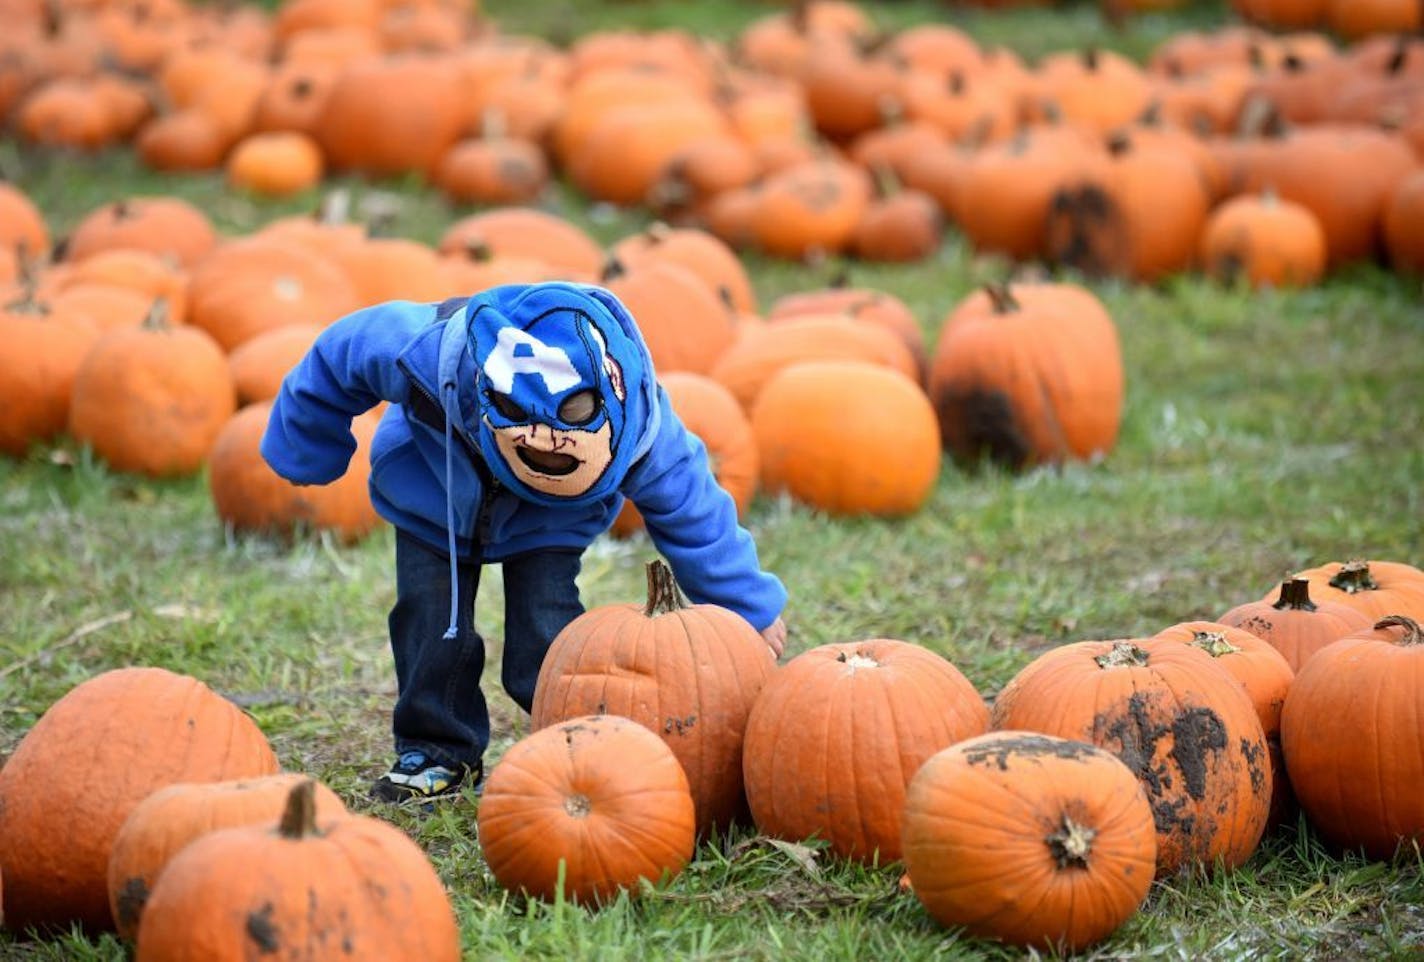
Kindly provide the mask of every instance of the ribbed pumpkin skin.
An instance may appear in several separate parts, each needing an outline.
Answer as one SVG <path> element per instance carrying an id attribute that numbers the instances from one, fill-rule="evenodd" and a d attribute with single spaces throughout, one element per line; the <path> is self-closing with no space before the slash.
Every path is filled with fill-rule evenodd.
<path id="1" fill-rule="evenodd" d="M 456 962 L 460 957 L 459 933 L 448 895 L 424 851 L 400 829 L 373 816 L 347 815 L 318 824 L 308 821 L 294 838 L 272 824 L 225 828 L 201 837 L 176 855 L 162 873 L 143 913 L 137 940 L 136 962 L 294 962 L 326 958 L 354 962 Z"/>
<path id="2" fill-rule="evenodd" d="M 1295 679 L 1282 714 L 1282 745 L 1288 770 L 1302 809 L 1321 834 L 1334 845 L 1347 849 L 1361 848 L 1372 858 L 1389 859 L 1402 839 L 1424 840 L 1424 730 L 1419 723 L 1424 711 L 1424 647 L 1417 631 L 1396 626 L 1380 629 L 1381 621 L 1370 631 L 1342 639 L 1323 649 L 1304 666 Z"/>
<path id="3" fill-rule="evenodd" d="M 884 863 L 899 859 L 906 787 L 924 760 L 954 743 L 987 731 L 989 714 L 973 685 L 948 660 L 918 645 L 892 639 L 821 645 L 797 656 L 780 669 L 758 697 L 749 719 L 743 761 L 748 799 L 756 825 L 763 833 L 798 842 L 814 835 L 829 842 L 831 851 L 840 857 Z"/>
<path id="4" fill-rule="evenodd" d="M 946 926 L 965 926 L 971 933 L 1018 945 L 1079 950 L 1104 938 L 1126 921 L 1146 898 L 1154 876 L 1157 844 L 1151 807 L 1138 780 L 1116 756 L 1085 743 L 1022 731 L 999 731 L 963 741 L 932 756 L 910 782 L 905 805 L 904 855 L 913 891 L 933 917 Z"/>
<path id="5" fill-rule="evenodd" d="M 1272 790 L 1271 771 L 1264 731 L 1247 694 L 1225 669 L 1204 652 L 1172 640 L 1140 639 L 1128 641 L 1085 641 L 1054 648 L 1025 667 L 999 694 L 992 713 L 996 729 L 1024 729 L 1087 742 L 1115 753 L 1142 782 L 1152 807 L 1158 835 L 1158 876 L 1167 876 L 1194 862 L 1211 868 L 1219 861 L 1227 870 L 1240 865 L 1252 854 L 1265 828 Z"/>
<path id="6" fill-rule="evenodd" d="M 6 399 L 0 411 L 0 454 L 22 456 L 32 444 L 49 440 L 62 432 L 67 425 L 73 381 L 88 351 L 98 335 L 93 325 L 85 321 L 49 317 L 42 313 L 27 314 L 12 307 L 0 310 L 0 395 Z"/>
<path id="7" fill-rule="evenodd" d="M 623 887 L 635 892 L 640 879 L 654 880 L 676 876 L 691 857 L 695 838 L 695 807 L 684 770 L 665 741 L 641 725 L 616 715 L 576 717 L 532 733 L 507 750 L 488 778 L 478 812 L 478 831 L 483 854 L 497 881 L 508 890 L 553 900 L 558 890 L 559 862 L 565 862 L 564 896 L 581 904 L 611 898 Z"/>
<path id="8" fill-rule="evenodd" d="M 119 935 L 129 940 L 136 936 L 141 913 L 162 869 L 183 847 L 205 834 L 224 828 L 278 822 L 291 790 L 309 777 L 299 773 L 281 773 L 257 778 L 208 783 L 181 783 L 158 790 L 139 803 L 124 821 L 114 841 L 108 864 L 108 885 L 110 905 Z M 338 796 L 323 784 L 315 788 L 316 816 L 323 822 L 345 814 L 346 808 Z"/>
<path id="9" fill-rule="evenodd" d="M 1244 603 L 1229 610 L 1215 620 L 1219 623 L 1243 629 L 1264 639 L 1284 655 L 1294 672 L 1298 672 L 1313 654 L 1325 646 L 1346 635 L 1370 627 L 1370 618 L 1352 607 L 1332 602 L 1317 603 L 1308 595 L 1305 579 L 1293 579 L 1284 583 L 1277 599 Z"/>
<path id="10" fill-rule="evenodd" d="M 1179 623 L 1158 633 L 1155 638 L 1178 641 L 1204 650 L 1243 685 L 1263 726 L 1271 762 L 1273 788 L 1268 825 L 1277 825 L 1294 818 L 1294 800 L 1283 762 L 1280 743 L 1280 714 L 1294 674 L 1284 656 L 1267 642 L 1242 629 L 1205 621 Z"/>
<path id="11" fill-rule="evenodd" d="M 740 820 L 746 811 L 742 777 L 743 734 L 753 702 L 772 673 L 775 661 L 758 631 L 732 611 L 708 603 L 671 608 L 666 584 L 650 585 L 650 604 L 605 604 L 578 617 L 556 637 L 541 667 L 532 708 L 532 727 L 537 730 L 579 716 L 604 713 L 626 717 L 660 735 L 686 771 L 696 808 L 698 833 Z"/>
<path id="12" fill-rule="evenodd" d="M 21 741 L 0 773 L 0 869 L 6 877 L 5 921 L 12 929 L 77 921 L 96 929 L 112 928 L 107 888 L 107 866 L 114 839 L 131 810 L 156 789 L 180 782 L 219 781 L 277 773 L 279 765 L 264 735 L 247 715 L 196 679 L 157 668 L 117 668 L 79 684 L 51 706 Z M 83 778 L 55 778 L 56 771 L 84 772 Z"/>
<path id="13" fill-rule="evenodd" d="M 1310 597 L 1317 602 L 1339 603 L 1356 609 L 1371 619 L 1378 619 L 1394 614 L 1402 614 L 1417 621 L 1424 620 L 1424 571 L 1405 563 L 1385 561 L 1362 561 L 1358 562 L 1333 562 L 1299 572 L 1294 576 L 1308 580 Z M 1275 600 L 1274 592 L 1264 600 Z"/>

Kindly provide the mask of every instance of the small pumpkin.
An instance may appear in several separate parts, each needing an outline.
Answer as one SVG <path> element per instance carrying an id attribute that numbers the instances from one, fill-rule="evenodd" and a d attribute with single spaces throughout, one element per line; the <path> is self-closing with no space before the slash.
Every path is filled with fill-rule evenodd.
<path id="1" fill-rule="evenodd" d="M 172 858 L 159 877 L 142 913 L 137 938 L 136 962 L 239 962 L 279 953 L 289 958 L 316 958 L 334 953 L 356 959 L 418 958 L 435 962 L 456 962 L 460 957 L 460 938 L 455 916 L 443 883 L 424 852 L 404 831 L 382 820 L 364 815 L 345 815 L 321 822 L 316 819 L 315 780 L 307 779 L 291 789 L 279 822 L 224 828 L 202 836 Z"/>
<path id="2" fill-rule="evenodd" d="M 1149 893 L 1155 869 L 1157 844 L 1151 805 L 1134 773 L 1113 754 L 1086 743 L 1025 731 L 997 731 L 962 741 L 930 757 L 913 777 L 906 796 L 903 835 L 904 857 L 913 891 L 933 917 L 945 926 L 963 926 L 972 934 L 1018 945 L 1076 952 L 1106 937 L 1134 914 Z"/>
<path id="3" fill-rule="evenodd" d="M 856 321 L 887 328 L 901 338 L 915 359 L 919 382 L 923 383 L 928 363 L 924 332 L 916 315 L 902 299 L 884 290 L 836 282 L 827 287 L 790 293 L 777 298 L 768 310 L 766 319 L 771 322 L 807 315 L 845 315 Z"/>
<path id="4" fill-rule="evenodd" d="M 916 382 L 902 372 L 858 360 L 819 360 L 791 363 L 769 378 L 757 397 L 750 416 L 757 447 L 762 487 L 769 492 L 785 491 L 797 501 L 833 515 L 905 516 L 919 510 L 931 495 L 940 472 L 942 457 L 937 441 L 937 424 L 932 406 Z"/>
<path id="5" fill-rule="evenodd" d="M 635 895 L 640 882 L 657 882 L 678 875 L 693 854 L 695 835 L 694 802 L 682 766 L 665 741 L 640 724 L 614 715 L 574 717 L 534 731 L 511 747 L 488 775 L 476 820 L 482 851 L 495 879 L 503 888 L 551 901 L 561 896 L 582 904 L 609 900 L 625 889 Z"/>
<path id="6" fill-rule="evenodd" d="M 127 816 L 114 840 L 108 863 L 107 879 L 111 910 L 121 939 L 134 939 L 144 907 L 162 869 L 185 845 L 210 832 L 234 826 L 278 822 L 291 790 L 309 777 L 298 773 L 280 773 L 261 777 L 206 783 L 180 783 L 159 789 L 140 802 Z M 324 823 L 347 812 L 339 796 L 318 782 L 313 790 L 316 814 Z"/>
<path id="7" fill-rule="evenodd" d="M 768 682 L 752 708 L 743 760 L 748 799 L 757 828 L 768 834 L 796 842 L 815 836 L 827 842 L 834 855 L 867 863 L 886 863 L 900 859 L 907 786 L 925 760 L 955 743 L 988 731 L 988 711 L 974 687 L 950 661 L 924 647 L 894 639 L 869 640 L 821 645 L 795 656 Z"/>
<path id="8" fill-rule="evenodd" d="M 532 206 L 499 207 L 469 215 L 451 224 L 442 235 L 437 246 L 442 254 L 464 253 L 476 247 L 494 256 L 524 257 L 542 261 L 559 270 L 590 279 L 599 277 L 604 265 L 604 255 L 600 246 L 580 227 L 554 214 Z"/>
<path id="9" fill-rule="evenodd" d="M 452 200 L 463 203 L 494 205 L 503 204 L 522 204 L 536 201 L 548 186 L 550 178 L 549 166 L 543 149 L 533 141 L 513 137 L 487 136 L 459 141 L 443 154 L 433 172 L 433 182 Z"/>
<path id="10" fill-rule="evenodd" d="M 1370 618 L 1353 607 L 1335 602 L 1316 603 L 1311 597 L 1310 582 L 1305 578 L 1296 577 L 1284 580 L 1275 598 L 1244 603 L 1230 609 L 1215 620 L 1222 624 L 1243 629 L 1265 640 L 1283 654 L 1294 672 L 1298 672 L 1314 653 L 1339 638 L 1368 626 Z"/>
<path id="11" fill-rule="evenodd" d="M 709 603 L 685 604 L 671 571 L 660 560 L 648 564 L 648 596 L 645 604 L 609 604 L 590 610 L 573 621 L 555 638 L 539 671 L 530 723 L 537 730 L 586 714 L 614 714 L 644 725 L 661 737 L 684 768 L 696 808 L 697 832 L 728 827 L 745 813 L 741 762 L 747 714 L 773 669 L 773 659 L 760 633 L 738 614 Z"/>
<path id="12" fill-rule="evenodd" d="M 1318 281 L 1324 272 L 1326 259 L 1325 235 L 1316 216 L 1307 207 L 1279 198 L 1269 191 L 1259 196 L 1243 195 L 1231 199 L 1214 210 L 1207 222 L 1201 241 L 1201 260 L 1206 271 L 1218 280 L 1229 282 L 1241 277 L 1254 287 L 1272 286 L 1281 287 L 1308 286 Z"/>
<path id="13" fill-rule="evenodd" d="M 320 148 L 308 133 L 290 130 L 252 133 L 235 144 L 226 160 L 227 181 L 233 186 L 259 195 L 271 197 L 286 197 L 310 190 L 320 183 L 325 168 Z"/>

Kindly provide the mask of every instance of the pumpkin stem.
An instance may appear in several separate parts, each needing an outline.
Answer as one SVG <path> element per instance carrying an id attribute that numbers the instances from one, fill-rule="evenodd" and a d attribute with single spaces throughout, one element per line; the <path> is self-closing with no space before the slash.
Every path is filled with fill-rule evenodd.
<path id="1" fill-rule="evenodd" d="M 627 274 L 627 267 L 620 259 L 615 256 L 610 256 L 606 261 L 603 267 L 600 278 L 602 282 L 606 282 L 620 278 Z"/>
<path id="2" fill-rule="evenodd" d="M 857 650 L 853 653 L 839 652 L 836 657 L 837 661 L 847 665 L 852 669 L 880 667 L 880 663 L 869 655 Z"/>
<path id="3" fill-rule="evenodd" d="M 1272 607 L 1278 610 L 1292 610 L 1315 611 L 1317 607 L 1310 597 L 1308 587 L 1308 580 L 1301 578 L 1293 578 L 1283 582 L 1279 597 Z"/>
<path id="4" fill-rule="evenodd" d="M 1406 34 L 1401 34 L 1397 39 L 1394 49 L 1385 67 L 1385 73 L 1391 77 L 1400 75 L 1407 62 L 1409 53 L 1409 40 Z"/>
<path id="5" fill-rule="evenodd" d="M 657 220 L 647 226 L 644 231 L 644 236 L 650 243 L 659 244 L 666 242 L 671 238 L 672 233 L 672 229 L 665 221 Z"/>
<path id="6" fill-rule="evenodd" d="M 1330 586 L 1350 594 L 1354 594 L 1363 591 L 1379 590 L 1380 586 L 1373 577 L 1366 559 L 1354 559 L 1343 564 L 1340 569 L 1329 581 Z"/>
<path id="7" fill-rule="evenodd" d="M 1097 834 L 1096 830 L 1073 821 L 1066 813 L 1062 817 L 1062 826 L 1058 831 L 1045 837 L 1045 841 L 1060 869 L 1072 867 L 1087 868 L 1093 841 Z"/>
<path id="8" fill-rule="evenodd" d="M 1239 648 L 1231 644 L 1222 632 L 1199 631 L 1195 633 L 1191 645 L 1204 651 L 1213 657 L 1220 657 L 1238 652 Z"/>
<path id="9" fill-rule="evenodd" d="M 1144 649 L 1129 641 L 1114 641 L 1110 651 L 1093 659 L 1099 667 L 1105 669 L 1128 667 L 1146 667 L 1149 663 L 1149 653 Z"/>
<path id="10" fill-rule="evenodd" d="M 1100 52 L 1098 48 L 1090 45 L 1082 52 L 1082 61 L 1085 68 L 1091 72 L 1096 72 L 1100 66 Z"/>
<path id="11" fill-rule="evenodd" d="M 1012 313 L 1019 311 L 1021 306 L 1013 295 L 1009 283 L 989 283 L 984 285 L 984 290 L 991 302 L 995 313 L 1001 315 Z"/>
<path id="12" fill-rule="evenodd" d="M 1131 153 L 1133 146 L 1132 137 L 1125 131 L 1120 130 L 1113 133 L 1107 138 L 1105 146 L 1110 156 L 1117 158 L 1123 157 Z"/>
<path id="13" fill-rule="evenodd" d="M 150 307 L 141 325 L 144 330 L 168 330 L 171 326 L 170 322 L 168 300 L 164 297 L 156 297 Z"/>
<path id="14" fill-rule="evenodd" d="M 649 618 L 662 614 L 672 613 L 687 607 L 683 599 L 671 569 L 660 559 L 655 559 L 647 564 L 648 598 L 644 613 Z"/>
<path id="15" fill-rule="evenodd" d="M 965 92 L 967 88 L 967 80 L 962 70 L 953 70 L 948 78 L 947 84 L 949 92 L 954 96 L 962 96 Z"/>
<path id="16" fill-rule="evenodd" d="M 297 840 L 320 835 L 315 819 L 316 814 L 315 797 L 316 780 L 309 778 L 298 783 L 289 793 L 278 827 L 278 834 L 283 838 Z"/>
<path id="17" fill-rule="evenodd" d="M 1424 644 L 1424 629 L 1413 619 L 1404 615 L 1389 615 L 1376 622 L 1373 627 L 1377 630 L 1381 630 L 1392 627 L 1398 627 L 1404 629 L 1404 636 L 1400 639 L 1399 644 L 1404 645 L 1419 645 Z"/>

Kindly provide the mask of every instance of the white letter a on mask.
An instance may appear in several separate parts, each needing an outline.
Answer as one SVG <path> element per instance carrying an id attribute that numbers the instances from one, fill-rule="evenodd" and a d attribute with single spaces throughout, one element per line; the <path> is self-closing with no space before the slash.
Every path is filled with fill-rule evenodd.
<path id="1" fill-rule="evenodd" d="M 581 383 L 582 379 L 567 355 L 561 348 L 546 344 L 527 332 L 511 327 L 500 328 L 495 347 L 484 362 L 483 372 L 495 390 L 503 394 L 512 394 L 514 377 L 518 374 L 537 375 L 543 379 L 548 394 L 555 395 Z M 527 344 L 528 353 L 516 357 L 516 347 Z"/>

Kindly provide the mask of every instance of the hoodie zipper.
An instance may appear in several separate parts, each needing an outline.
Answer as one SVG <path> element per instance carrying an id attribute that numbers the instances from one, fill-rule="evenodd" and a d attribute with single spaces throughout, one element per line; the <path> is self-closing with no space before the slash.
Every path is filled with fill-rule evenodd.
<path id="1" fill-rule="evenodd" d="M 483 547 L 489 543 L 492 527 L 492 510 L 494 500 L 503 490 L 499 481 L 495 478 L 462 425 L 451 425 L 455 434 L 460 438 L 470 457 L 475 470 L 481 482 L 482 494 L 475 525 L 475 541 L 482 554 Z M 444 419 L 443 408 L 439 401 L 422 383 L 412 376 L 411 372 L 403 360 L 398 360 L 397 365 L 406 375 L 413 389 L 421 395 L 435 411 L 439 411 Z"/>

